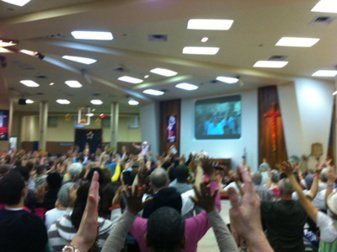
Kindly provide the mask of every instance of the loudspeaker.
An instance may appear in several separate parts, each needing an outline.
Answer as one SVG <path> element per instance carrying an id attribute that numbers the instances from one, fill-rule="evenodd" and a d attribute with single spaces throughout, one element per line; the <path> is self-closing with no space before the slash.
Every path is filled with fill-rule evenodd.
<path id="1" fill-rule="evenodd" d="M 27 99 L 21 98 L 18 100 L 18 104 L 21 105 L 26 105 L 26 100 Z"/>

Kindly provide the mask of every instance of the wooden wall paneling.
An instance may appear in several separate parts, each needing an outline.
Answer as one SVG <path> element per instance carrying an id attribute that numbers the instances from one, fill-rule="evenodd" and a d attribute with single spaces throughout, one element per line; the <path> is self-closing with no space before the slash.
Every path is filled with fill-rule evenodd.
<path id="1" fill-rule="evenodd" d="M 287 157 L 287 152 L 283 130 L 282 118 L 282 112 L 280 109 L 278 97 L 277 90 L 276 86 L 268 86 L 266 87 L 259 88 L 258 92 L 258 96 L 259 122 L 259 164 L 262 163 L 262 159 L 265 158 L 272 168 L 275 168 L 275 164 L 289 159 Z M 276 128 L 273 129 L 273 117 L 266 117 L 266 113 L 272 112 L 274 106 L 276 112 L 281 113 L 281 115 L 275 118 L 275 124 Z M 273 147 L 273 134 L 276 133 L 275 137 L 276 143 Z"/>
<path id="2" fill-rule="evenodd" d="M 167 152 L 172 145 L 174 145 L 177 150 L 177 155 L 180 155 L 180 114 L 181 100 L 179 99 L 175 99 L 177 100 L 172 100 L 160 102 L 160 131 L 161 129 L 160 136 L 160 151 L 161 153 L 166 152 L 167 154 Z M 168 125 L 167 120 L 168 122 L 168 117 L 172 115 L 174 115 L 177 117 L 176 120 L 176 141 L 175 143 L 171 143 L 167 142 L 167 136 L 168 132 L 167 127 Z"/>

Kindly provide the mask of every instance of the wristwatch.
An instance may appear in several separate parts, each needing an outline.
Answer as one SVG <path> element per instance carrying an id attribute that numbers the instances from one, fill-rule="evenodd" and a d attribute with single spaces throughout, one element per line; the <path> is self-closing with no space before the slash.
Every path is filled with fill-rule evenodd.
<path id="1" fill-rule="evenodd" d="M 79 252 L 78 248 L 77 250 L 73 245 L 67 245 L 63 247 L 62 252 Z"/>

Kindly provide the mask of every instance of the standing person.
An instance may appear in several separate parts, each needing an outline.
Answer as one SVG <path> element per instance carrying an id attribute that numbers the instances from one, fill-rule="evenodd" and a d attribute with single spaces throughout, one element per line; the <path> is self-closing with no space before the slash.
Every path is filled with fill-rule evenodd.
<path id="1" fill-rule="evenodd" d="M 143 141 L 141 145 L 138 145 L 134 143 L 132 144 L 133 146 L 134 147 L 140 151 L 139 155 L 143 155 L 147 157 L 150 155 L 151 147 L 151 143 L 146 141 Z"/>
<path id="2" fill-rule="evenodd" d="M 320 229 L 320 237 L 319 252 L 328 252 L 337 250 L 337 192 L 332 193 L 335 176 L 332 165 L 329 167 L 328 176 L 328 188 L 326 192 L 326 204 L 331 213 L 331 217 L 324 213 L 318 210 L 315 206 L 306 196 L 302 190 L 295 177 L 293 173 L 294 165 L 293 168 L 289 162 L 282 162 L 282 169 L 287 175 L 291 184 L 295 190 L 298 194 L 299 200 L 307 213 L 310 217 L 317 225 Z"/>

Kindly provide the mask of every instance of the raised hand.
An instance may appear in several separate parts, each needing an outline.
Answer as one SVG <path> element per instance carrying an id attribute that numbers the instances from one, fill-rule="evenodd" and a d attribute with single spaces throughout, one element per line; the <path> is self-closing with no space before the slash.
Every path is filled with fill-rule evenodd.
<path id="1" fill-rule="evenodd" d="M 136 186 L 134 192 L 132 192 L 132 190 L 131 186 L 127 187 L 126 186 L 123 190 L 123 193 L 127 200 L 128 211 L 135 215 L 145 207 L 152 199 L 152 197 L 147 199 L 145 200 L 147 201 L 142 202 L 142 198 L 146 188 L 146 187 L 144 184 L 141 188 L 138 184 L 138 186 Z"/>
<path id="2" fill-rule="evenodd" d="M 200 185 L 200 190 L 199 192 L 194 184 L 193 188 L 195 193 L 195 196 L 194 197 L 190 196 L 191 200 L 198 206 L 205 210 L 208 213 L 213 211 L 216 209 L 215 204 L 215 199 L 218 192 L 218 189 L 216 189 L 213 193 L 212 195 L 211 191 L 210 186 L 202 183 Z"/>

